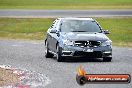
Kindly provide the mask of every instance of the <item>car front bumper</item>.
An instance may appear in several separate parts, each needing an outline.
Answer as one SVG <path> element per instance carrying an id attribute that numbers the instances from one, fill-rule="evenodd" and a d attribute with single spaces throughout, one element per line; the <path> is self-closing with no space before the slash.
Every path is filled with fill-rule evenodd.
<path id="1" fill-rule="evenodd" d="M 82 47 L 68 46 L 65 46 L 61 47 L 61 49 L 62 53 L 61 51 L 62 55 L 62 56 L 66 56 L 70 57 L 68 56 L 73 57 L 93 57 L 98 58 L 107 57 L 111 57 L 112 55 L 112 47 L 110 46 L 106 46 L 92 47 Z"/>

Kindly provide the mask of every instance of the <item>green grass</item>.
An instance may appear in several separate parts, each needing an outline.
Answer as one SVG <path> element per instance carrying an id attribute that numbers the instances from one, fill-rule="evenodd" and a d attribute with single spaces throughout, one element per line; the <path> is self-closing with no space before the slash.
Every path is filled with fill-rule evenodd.
<path id="1" fill-rule="evenodd" d="M 0 38 L 3 39 L 27 39 L 40 40 L 44 39 L 44 35 L 45 33 L 52 23 L 54 19 L 52 18 L 20 18 L 0 18 Z M 128 46 L 132 47 L 132 18 L 95 18 L 104 29 L 108 29 L 111 33 L 112 34 L 108 35 L 112 40 L 114 45 L 123 46 Z"/>
<path id="2" fill-rule="evenodd" d="M 0 0 L 0 9 L 132 9 L 132 0 Z"/>
<path id="3" fill-rule="evenodd" d="M 44 38 L 43 33 L 44 32 L 46 31 L 51 24 L 53 20 L 51 19 L 47 19 L 49 18 L 45 19 L 37 19 L 39 18 L 35 19 L 22 19 L 16 18 L 18 19 L 12 18 L 0 18 L 0 37 L 2 38 L 17 39 L 42 39 Z"/>
<path id="4" fill-rule="evenodd" d="M 108 35 L 111 40 L 112 38 L 112 40 L 114 44 L 114 45 L 127 46 L 132 46 L 132 18 L 98 18 L 97 20 L 101 25 L 104 29 L 108 29 L 111 33 L 112 34 Z"/>

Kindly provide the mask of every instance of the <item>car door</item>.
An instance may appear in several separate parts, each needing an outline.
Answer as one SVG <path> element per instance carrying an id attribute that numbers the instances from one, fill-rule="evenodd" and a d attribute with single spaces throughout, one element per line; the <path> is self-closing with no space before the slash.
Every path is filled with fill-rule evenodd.
<path id="1" fill-rule="evenodd" d="M 56 50 L 56 46 L 58 37 L 56 33 L 50 33 L 49 31 L 49 49 L 53 52 L 57 51 Z M 57 19 L 54 23 L 53 21 L 53 25 L 50 27 L 50 31 L 53 30 L 57 30 L 57 24 L 58 20 Z"/>

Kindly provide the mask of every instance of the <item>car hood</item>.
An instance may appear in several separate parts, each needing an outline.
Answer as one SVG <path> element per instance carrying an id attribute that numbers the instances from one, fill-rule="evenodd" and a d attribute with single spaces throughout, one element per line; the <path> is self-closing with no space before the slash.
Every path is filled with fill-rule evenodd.
<path id="1" fill-rule="evenodd" d="M 104 34 L 102 33 L 97 33 L 83 32 L 71 32 L 65 33 L 67 32 L 62 32 L 60 35 L 64 38 L 70 40 L 75 40 L 73 41 L 78 40 L 90 40 L 101 41 L 105 41 L 110 39 Z"/>

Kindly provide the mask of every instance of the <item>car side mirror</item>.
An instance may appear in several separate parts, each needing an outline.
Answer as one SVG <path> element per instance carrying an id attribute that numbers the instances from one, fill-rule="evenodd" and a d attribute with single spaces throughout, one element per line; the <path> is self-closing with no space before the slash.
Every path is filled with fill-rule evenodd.
<path id="1" fill-rule="evenodd" d="M 103 33 L 105 34 L 109 34 L 111 33 L 107 30 L 103 30 Z"/>
<path id="2" fill-rule="evenodd" d="M 57 33 L 57 30 L 50 30 L 50 33 Z"/>
<path id="3" fill-rule="evenodd" d="M 50 33 L 54 33 L 58 35 L 56 36 L 60 36 L 59 31 L 55 30 L 50 30 Z"/>

